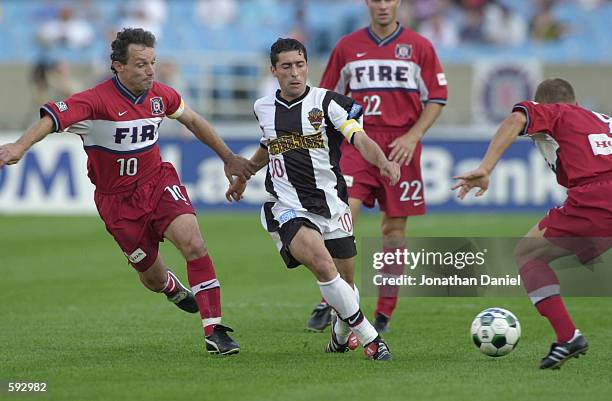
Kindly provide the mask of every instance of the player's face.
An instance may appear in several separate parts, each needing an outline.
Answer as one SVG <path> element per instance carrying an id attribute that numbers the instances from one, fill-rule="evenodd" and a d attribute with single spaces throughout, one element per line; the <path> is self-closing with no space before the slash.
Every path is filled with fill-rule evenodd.
<path id="1" fill-rule="evenodd" d="M 308 66 L 303 53 L 299 51 L 287 51 L 279 54 L 277 64 L 271 67 L 272 74 L 277 78 L 281 91 L 281 96 L 287 100 L 292 100 L 300 96 L 304 93 L 306 86 L 308 71 Z"/>
<path id="2" fill-rule="evenodd" d="M 155 72 L 154 68 L 156 60 L 155 49 L 137 44 L 130 44 L 128 47 L 128 59 L 126 65 L 114 60 L 113 65 L 117 73 L 119 80 L 129 89 L 135 94 L 139 94 L 150 88 L 153 83 Z"/>
<path id="3" fill-rule="evenodd" d="M 371 19 L 371 23 L 378 25 L 385 26 L 396 23 L 397 17 L 397 10 L 401 0 L 365 0 L 368 7 Z"/>

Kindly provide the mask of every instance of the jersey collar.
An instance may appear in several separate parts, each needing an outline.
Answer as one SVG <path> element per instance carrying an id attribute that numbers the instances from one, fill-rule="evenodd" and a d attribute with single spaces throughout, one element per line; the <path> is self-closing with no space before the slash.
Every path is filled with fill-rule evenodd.
<path id="1" fill-rule="evenodd" d="M 276 92 L 275 98 L 276 102 L 286 107 L 286 108 L 290 108 L 299 103 L 307 96 L 311 88 L 307 85 L 303 94 L 297 98 L 292 100 L 293 101 L 288 101 L 282 98 L 280 94 L 280 90 L 279 88 Z"/>
<path id="2" fill-rule="evenodd" d="M 148 89 L 138 96 L 135 95 L 121 83 L 116 75 L 112 77 L 112 81 L 115 86 L 122 95 L 128 99 L 131 103 L 136 104 L 142 104 L 148 93 Z"/>
<path id="3" fill-rule="evenodd" d="M 390 43 L 396 39 L 400 35 L 403 30 L 403 28 L 399 23 L 395 23 L 397 24 L 396 30 L 392 34 L 387 37 L 383 39 L 379 38 L 373 31 L 369 25 L 366 29 L 368 34 L 370 38 L 378 47 L 382 47 Z"/>

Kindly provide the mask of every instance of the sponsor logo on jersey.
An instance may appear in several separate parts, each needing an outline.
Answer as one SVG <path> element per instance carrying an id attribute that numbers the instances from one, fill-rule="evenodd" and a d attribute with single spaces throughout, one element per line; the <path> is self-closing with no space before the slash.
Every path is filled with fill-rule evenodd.
<path id="1" fill-rule="evenodd" d="M 600 134 L 593 134 L 587 135 L 594 155 L 612 155 L 612 137 L 611 137 L 604 133 Z"/>
<path id="2" fill-rule="evenodd" d="M 282 225 L 283 224 L 288 221 L 297 217 L 296 211 L 292 209 L 285 212 L 279 216 L 279 221 Z"/>
<path id="3" fill-rule="evenodd" d="M 154 97 L 150 99 L 151 105 L 151 113 L 154 115 L 160 115 L 164 113 L 164 106 L 163 101 L 161 97 Z"/>
<path id="4" fill-rule="evenodd" d="M 356 52 L 356 57 L 359 58 L 360 58 L 366 55 L 368 53 L 366 52 L 358 52 L 357 54 Z"/>
<path id="5" fill-rule="evenodd" d="M 399 59 L 410 59 L 412 56 L 412 45 L 410 44 L 397 44 L 395 48 L 395 57 Z"/>
<path id="6" fill-rule="evenodd" d="M 63 101 L 59 101 L 55 103 L 56 107 L 58 108 L 59 112 L 64 112 L 68 110 L 68 108 L 67 104 Z"/>
<path id="7" fill-rule="evenodd" d="M 308 119 L 312 126 L 314 127 L 315 131 L 318 131 L 323 121 L 324 115 L 323 111 L 321 109 L 314 107 L 313 109 L 308 112 Z"/>
<path id="8" fill-rule="evenodd" d="M 325 145 L 322 132 L 312 135 L 303 136 L 293 132 L 292 134 L 275 139 L 269 142 L 268 147 L 269 153 L 273 155 L 281 154 L 291 150 L 300 149 L 321 149 L 325 148 Z"/>
<path id="9" fill-rule="evenodd" d="M 392 60 L 364 59 L 354 61 L 349 63 L 350 73 L 351 71 L 350 86 L 351 90 L 367 90 L 373 88 L 393 88 L 413 90 L 418 90 L 417 80 L 418 70 L 414 62 L 403 60 Z"/>
<path id="10" fill-rule="evenodd" d="M 130 254 L 125 253 L 129 261 L 133 263 L 137 263 L 143 260 L 147 255 L 141 248 L 139 248 Z"/>

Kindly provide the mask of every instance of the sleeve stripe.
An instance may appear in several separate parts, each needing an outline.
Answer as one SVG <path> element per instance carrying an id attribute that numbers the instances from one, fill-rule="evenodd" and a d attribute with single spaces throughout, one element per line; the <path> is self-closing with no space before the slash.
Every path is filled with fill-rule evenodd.
<path id="1" fill-rule="evenodd" d="M 56 129 L 55 132 L 60 132 L 61 130 L 61 125 L 58 118 L 55 113 L 54 110 L 46 105 L 41 106 L 41 118 L 42 118 L 44 114 L 43 112 L 45 112 L 49 114 L 53 121 Z"/>
<path id="2" fill-rule="evenodd" d="M 170 115 L 166 116 L 169 118 L 174 119 L 178 119 L 183 114 L 185 106 L 184 103 L 183 99 L 181 97 L 181 100 L 179 106 L 175 112 Z"/>
<path id="3" fill-rule="evenodd" d="M 445 105 L 447 104 L 447 100 L 445 99 L 437 98 L 433 98 L 425 101 L 425 103 L 435 103 Z"/>
<path id="4" fill-rule="evenodd" d="M 513 111 L 519 111 L 516 109 L 520 109 L 520 111 L 523 111 L 526 117 L 527 121 L 525 125 L 525 127 L 522 133 L 520 134 L 521 136 L 525 135 L 529 135 L 528 131 L 530 124 L 530 118 L 529 111 L 525 106 L 521 105 L 515 105 L 513 109 Z"/>

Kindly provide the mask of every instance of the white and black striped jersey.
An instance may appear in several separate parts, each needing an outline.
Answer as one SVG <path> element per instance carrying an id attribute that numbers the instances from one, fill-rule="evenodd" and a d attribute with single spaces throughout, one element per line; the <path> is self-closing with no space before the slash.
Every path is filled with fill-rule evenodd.
<path id="1" fill-rule="evenodd" d="M 362 107 L 352 99 L 343 95 L 317 87 L 306 87 L 304 94 L 290 102 L 283 99 L 278 90 L 275 96 L 263 97 L 255 102 L 254 111 L 263 133 L 260 144 L 268 150 L 269 158 L 265 184 L 267 191 L 284 205 L 298 211 L 305 211 L 329 218 L 348 203 L 347 188 L 339 167 L 340 153 L 340 146 L 345 137 L 352 143 L 353 133 L 362 130 L 359 120 L 362 115 Z"/>

